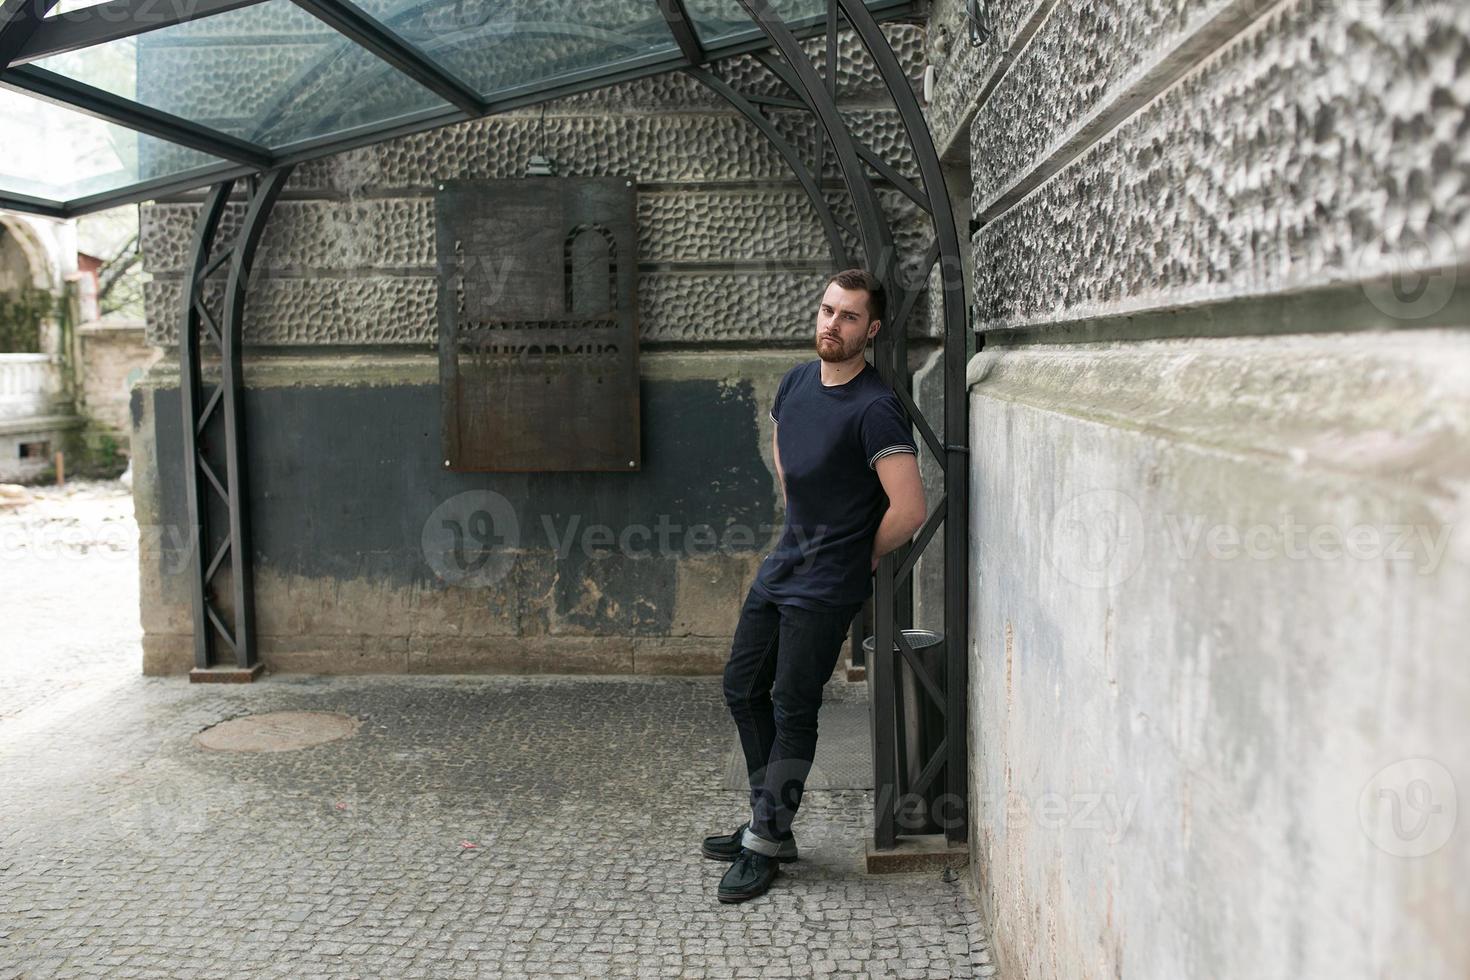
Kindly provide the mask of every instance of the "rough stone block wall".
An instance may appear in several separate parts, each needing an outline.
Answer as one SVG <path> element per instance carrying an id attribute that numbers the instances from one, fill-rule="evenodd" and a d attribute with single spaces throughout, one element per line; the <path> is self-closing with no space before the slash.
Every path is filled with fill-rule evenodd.
<path id="1" fill-rule="evenodd" d="M 722 666 L 740 603 L 759 559 L 779 531 L 768 413 L 776 382 L 788 367 L 810 357 L 817 288 L 833 267 L 821 224 L 786 163 L 742 116 L 689 75 L 675 74 L 633 81 L 303 164 L 292 175 L 265 232 L 253 273 L 245 326 L 249 426 L 253 450 L 257 607 L 262 655 L 273 670 L 717 671 Z M 545 474 L 533 485 L 507 475 L 441 474 L 436 455 L 437 323 L 433 194 L 444 179 L 519 177 L 537 153 L 553 157 L 561 176 L 623 175 L 637 184 L 645 461 L 642 474 Z M 142 469 L 135 484 L 140 520 L 157 530 L 142 559 L 146 671 L 171 673 L 190 667 L 192 630 L 185 569 L 176 550 L 181 510 L 174 347 L 196 201 L 169 199 L 143 208 L 148 342 L 168 352 L 133 403 Z M 515 501 L 522 530 L 575 517 L 621 531 L 667 520 L 685 529 L 708 523 L 722 544 L 641 560 L 557 555 L 556 542 L 532 535 L 495 589 L 463 588 L 435 577 L 419 539 L 438 504 L 483 489 Z M 248 65 L 228 65 L 231 21 L 207 17 L 184 30 L 148 36 L 160 70 L 148 89 L 153 103 L 245 136 L 277 73 L 322 45 L 291 10 L 269 5 L 234 20 L 283 48 Z M 836 85 L 840 106 L 860 138 L 912 180 L 918 172 L 876 70 L 853 35 L 842 34 Z M 777 107 L 769 116 L 820 180 L 840 222 L 855 226 L 835 163 L 807 114 Z M 915 204 L 885 186 L 878 193 L 907 262 L 917 261 L 931 236 Z M 745 95 L 787 95 L 751 57 L 742 56 L 711 67 Z M 917 89 L 924 61 L 924 25 L 892 21 L 883 28 Z M 234 71 L 237 99 L 202 105 L 178 80 Z M 707 420 L 700 463 L 658 410 Z M 921 300 L 909 322 L 916 352 L 932 342 L 931 315 Z M 236 234 L 244 209 L 234 205 L 224 215 L 221 242 Z M 278 106 L 281 120 L 300 120 L 306 106 Z M 364 478 L 376 487 L 371 506 L 357 496 Z M 269 405 L 294 422 L 258 415 Z"/>
<path id="2" fill-rule="evenodd" d="M 1466 839 L 1455 813 L 1470 778 L 1470 726 L 1453 706 L 1465 694 L 1457 639 L 1470 627 L 1460 595 L 1469 581 L 1470 408 L 1470 8 L 1458 3 L 1019 0 L 988 5 L 993 39 L 971 48 L 959 0 L 935 3 L 929 34 L 939 85 L 929 117 L 948 157 L 969 162 L 976 318 L 986 349 L 971 362 L 971 835 L 975 881 L 1006 977 L 1461 977 L 1470 969 Z"/>

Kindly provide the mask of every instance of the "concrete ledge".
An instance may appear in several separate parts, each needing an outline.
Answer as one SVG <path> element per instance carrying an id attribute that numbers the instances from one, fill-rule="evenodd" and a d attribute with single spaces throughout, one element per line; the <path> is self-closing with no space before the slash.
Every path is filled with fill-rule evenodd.
<path id="1" fill-rule="evenodd" d="M 1110 428 L 1193 445 L 1213 453 L 1290 462 L 1295 467 L 1332 471 L 1362 479 L 1387 479 L 1437 495 L 1470 482 L 1470 464 L 1455 433 L 1470 419 L 1470 340 L 1462 330 L 1394 331 L 1353 334 L 1349 343 L 1335 334 L 1251 338 L 1176 340 L 1078 346 L 1044 346 L 980 351 L 967 365 L 967 383 L 975 397 L 1024 406 Z"/>
<path id="2" fill-rule="evenodd" d="M 634 672 L 639 674 L 662 675 L 714 675 L 721 674 L 728 659 L 733 637 L 672 637 L 668 638 L 647 638 L 636 640 L 634 647 Z"/>
<path id="3" fill-rule="evenodd" d="M 189 673 L 190 683 L 252 683 L 264 673 L 265 667 L 263 663 L 258 662 L 253 667 L 245 668 L 218 666 L 207 668 L 192 668 Z"/>
<path id="4" fill-rule="evenodd" d="M 263 635 L 259 637 L 260 664 L 271 673 L 342 675 L 381 674 L 547 674 L 711 676 L 721 674 L 731 643 L 731 637 L 642 637 L 542 636 L 526 637 L 480 636 L 435 637 L 308 635 Z M 148 676 L 193 675 L 193 636 L 187 633 L 148 633 L 143 638 L 142 673 Z"/>
<path id="5" fill-rule="evenodd" d="M 68 415 L 50 415 L 15 418 L 0 421 L 0 436 L 59 433 L 81 428 L 85 425 L 86 419 L 80 416 Z"/>
<path id="6" fill-rule="evenodd" d="M 962 868 L 969 864 L 970 857 L 968 845 L 950 846 L 943 834 L 899 838 L 893 849 L 877 850 L 871 838 L 866 841 L 865 859 L 867 873 L 882 874 L 928 872 Z"/>

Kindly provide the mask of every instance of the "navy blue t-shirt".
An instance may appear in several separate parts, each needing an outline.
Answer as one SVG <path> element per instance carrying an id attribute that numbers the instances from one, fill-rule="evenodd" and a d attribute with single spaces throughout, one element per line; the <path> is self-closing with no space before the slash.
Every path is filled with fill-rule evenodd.
<path id="1" fill-rule="evenodd" d="M 781 380 L 770 415 L 777 424 L 777 442 L 786 491 L 786 521 L 776 549 L 764 559 L 752 588 L 770 601 L 820 609 L 865 601 L 871 592 L 872 544 L 888 502 L 875 468 L 877 459 L 896 452 L 917 453 L 910 423 L 897 396 L 870 363 L 844 385 L 822 385 L 819 359 L 793 367 Z"/>

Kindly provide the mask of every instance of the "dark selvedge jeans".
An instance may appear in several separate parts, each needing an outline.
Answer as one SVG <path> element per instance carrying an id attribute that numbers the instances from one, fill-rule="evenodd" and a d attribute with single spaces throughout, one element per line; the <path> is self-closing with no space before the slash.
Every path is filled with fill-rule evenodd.
<path id="1" fill-rule="evenodd" d="M 791 828 L 815 752 L 823 686 L 831 676 L 847 631 L 863 603 L 856 603 L 820 612 L 772 602 L 751 591 L 742 607 L 724 677 L 724 695 L 738 730 L 750 780 L 751 830 L 764 841 L 778 842 L 791 836 Z"/>

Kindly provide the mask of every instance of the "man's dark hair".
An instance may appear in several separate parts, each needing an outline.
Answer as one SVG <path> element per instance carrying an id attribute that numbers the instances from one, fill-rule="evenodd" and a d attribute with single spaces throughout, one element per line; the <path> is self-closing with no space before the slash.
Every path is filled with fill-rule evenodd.
<path id="1" fill-rule="evenodd" d="M 823 295 L 830 284 L 835 283 L 845 290 L 865 290 L 868 294 L 868 310 L 870 320 L 883 320 L 886 310 L 886 295 L 881 281 L 865 270 L 858 268 L 851 268 L 835 273 L 823 284 Z"/>

